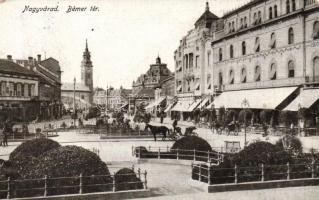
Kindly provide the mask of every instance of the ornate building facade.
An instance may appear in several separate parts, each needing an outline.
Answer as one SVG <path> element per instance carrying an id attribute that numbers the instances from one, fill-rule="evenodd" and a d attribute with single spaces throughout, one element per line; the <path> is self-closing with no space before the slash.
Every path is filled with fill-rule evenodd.
<path id="1" fill-rule="evenodd" d="M 214 100 L 210 106 L 232 108 L 242 108 L 245 101 L 250 108 L 261 109 L 272 109 L 283 110 L 306 90 L 312 89 L 314 94 L 318 94 L 316 87 L 318 83 L 319 67 L 318 41 L 319 37 L 319 22 L 318 1 L 312 0 L 253 0 L 248 3 L 220 17 L 211 13 L 207 2 L 204 14 L 196 21 L 195 26 L 181 41 L 179 46 L 175 53 L 175 89 L 180 102 L 172 110 L 187 112 L 193 108 L 202 106 L 205 99 L 203 96 L 211 96 L 208 101 Z M 299 107 L 307 107 L 306 103 L 299 102 Z M 200 96 L 202 100 L 196 101 Z"/>
<path id="2" fill-rule="evenodd" d="M 83 56 L 81 64 L 81 79 L 80 83 L 77 83 L 75 78 L 73 83 L 63 83 L 62 88 L 62 100 L 64 105 L 68 108 L 72 108 L 73 107 L 74 95 L 74 90 L 75 92 L 75 107 L 77 108 L 84 109 L 88 108 L 93 105 L 93 98 L 94 94 L 93 83 L 93 67 L 91 59 L 91 55 L 89 50 L 87 40 L 86 42 L 85 51 L 83 52 Z"/>

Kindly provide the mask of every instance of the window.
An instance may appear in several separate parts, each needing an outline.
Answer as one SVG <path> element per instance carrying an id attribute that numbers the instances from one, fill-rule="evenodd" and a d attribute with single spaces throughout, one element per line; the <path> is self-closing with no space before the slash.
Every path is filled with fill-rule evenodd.
<path id="1" fill-rule="evenodd" d="M 30 96 L 33 96 L 31 97 L 35 96 L 35 85 L 32 84 L 30 88 Z"/>
<path id="2" fill-rule="evenodd" d="M 256 37 L 255 42 L 255 50 L 256 54 L 258 52 L 260 52 L 260 42 L 259 37 Z"/>
<path id="3" fill-rule="evenodd" d="M 290 0 L 287 0 L 286 3 L 286 12 L 287 14 L 290 13 Z"/>
<path id="4" fill-rule="evenodd" d="M 269 70 L 270 74 L 269 73 L 270 80 L 275 80 L 276 78 L 276 64 L 274 63 L 272 63 L 270 67 L 270 72 Z"/>
<path id="5" fill-rule="evenodd" d="M 275 18 L 278 17 L 278 12 L 277 5 L 275 5 L 274 8 L 274 16 Z"/>
<path id="6" fill-rule="evenodd" d="M 296 9 L 296 4 L 295 0 L 292 0 L 292 11 L 295 11 Z"/>
<path id="7" fill-rule="evenodd" d="M 234 84 L 234 74 L 233 70 L 230 70 L 229 75 L 229 84 Z"/>
<path id="8" fill-rule="evenodd" d="M 29 96 L 29 92 L 28 89 L 29 91 L 28 87 L 29 89 L 28 84 L 24 84 L 24 96 L 27 97 Z"/>
<path id="9" fill-rule="evenodd" d="M 262 21 L 261 11 L 258 11 L 258 23 L 259 25 Z"/>
<path id="10" fill-rule="evenodd" d="M 247 78 L 245 77 L 247 76 L 246 69 L 244 66 L 241 71 L 241 81 L 242 83 L 246 83 L 247 79 L 246 81 Z"/>
<path id="11" fill-rule="evenodd" d="M 84 100 L 84 95 L 81 95 L 81 99 Z"/>
<path id="12" fill-rule="evenodd" d="M 294 42 L 294 33 L 293 28 L 289 28 L 288 35 L 288 44 L 293 44 Z"/>
<path id="13" fill-rule="evenodd" d="M 244 28 L 247 28 L 247 17 L 244 17 Z"/>
<path id="14" fill-rule="evenodd" d="M 21 84 L 19 82 L 17 85 L 17 96 L 21 96 Z"/>
<path id="15" fill-rule="evenodd" d="M 219 72 L 219 80 L 218 78 L 219 82 L 219 85 L 223 85 L 223 77 L 222 72 Z"/>
<path id="16" fill-rule="evenodd" d="M 242 43 L 242 55 L 246 55 L 246 44 L 244 40 Z"/>
<path id="17" fill-rule="evenodd" d="M 269 44 L 270 48 L 274 49 L 272 48 L 276 48 L 276 38 L 275 33 L 272 33 L 271 35 L 270 42 L 270 46 Z"/>
<path id="18" fill-rule="evenodd" d="M 232 32 L 231 23 L 229 21 L 228 25 L 228 29 L 230 34 Z"/>
<path id="19" fill-rule="evenodd" d="M 240 29 L 243 29 L 244 24 L 243 23 L 243 18 L 241 18 L 240 21 Z"/>
<path id="20" fill-rule="evenodd" d="M 189 56 L 189 68 L 193 68 L 193 53 L 190 53 Z"/>
<path id="21" fill-rule="evenodd" d="M 199 56 L 197 55 L 195 59 L 195 68 L 198 68 L 199 66 Z"/>
<path id="22" fill-rule="evenodd" d="M 254 78 L 256 82 L 260 81 L 261 79 L 261 71 L 260 66 L 256 66 L 255 69 L 255 76 L 254 77 L 256 78 Z"/>
<path id="23" fill-rule="evenodd" d="M 257 23 L 257 19 L 258 21 L 257 17 L 257 13 L 254 13 L 254 18 L 253 16 L 254 21 L 253 24 L 256 25 Z"/>
<path id="24" fill-rule="evenodd" d="M 207 65 L 209 68 L 210 64 L 210 58 L 211 54 L 210 56 L 211 52 L 209 52 L 211 51 L 207 52 Z"/>
<path id="25" fill-rule="evenodd" d="M 235 24 L 236 23 L 232 22 L 232 32 L 235 32 Z"/>
<path id="26" fill-rule="evenodd" d="M 295 66 L 293 61 L 289 61 L 288 64 L 288 78 L 293 78 L 295 75 Z"/>
<path id="27" fill-rule="evenodd" d="M 10 83 L 9 86 L 9 96 L 13 96 L 14 94 L 14 83 Z"/>
<path id="28" fill-rule="evenodd" d="M 230 58 L 233 58 L 234 54 L 234 52 L 233 45 L 230 45 Z"/>
<path id="29" fill-rule="evenodd" d="M 269 19 L 272 19 L 273 17 L 272 7 L 269 7 Z"/>
<path id="30" fill-rule="evenodd" d="M 219 61 L 222 61 L 223 59 L 222 49 L 220 47 L 219 52 Z"/>
<path id="31" fill-rule="evenodd" d="M 317 22 L 314 22 L 313 29 L 313 34 L 312 35 L 313 39 L 319 39 L 319 21 L 315 21 Z"/>
<path id="32" fill-rule="evenodd" d="M 6 82 L 1 82 L 1 94 L 2 96 L 6 96 Z"/>

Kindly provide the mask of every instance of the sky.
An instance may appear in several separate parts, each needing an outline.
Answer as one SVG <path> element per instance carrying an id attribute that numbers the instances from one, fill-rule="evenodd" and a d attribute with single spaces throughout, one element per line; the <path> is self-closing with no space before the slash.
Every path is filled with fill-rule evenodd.
<path id="1" fill-rule="evenodd" d="M 0 0 L 0 58 L 4 58 L 8 55 L 12 55 L 14 59 L 24 59 L 30 56 L 34 57 L 38 54 L 42 54 L 42 59 L 52 57 L 58 60 L 62 69 L 62 82 L 72 82 L 73 78 L 80 80 L 80 67 L 86 39 L 90 50 L 94 69 L 93 70 L 94 86 L 105 88 L 109 86 L 131 88 L 133 80 L 136 80 L 139 75 L 146 72 L 151 64 L 155 63 L 155 59 L 159 55 L 163 63 L 167 63 L 169 69 L 174 72 L 174 52 L 177 48 L 182 37 L 186 35 L 188 31 L 194 27 L 195 22 L 205 10 L 205 0 L 85 0 Z M 220 17 L 226 12 L 248 2 L 250 0 L 208 0 L 211 12 Z M 57 12 L 43 12 L 33 13 L 29 11 L 24 12 L 26 5 L 30 8 L 59 7 Z M 82 7 L 87 7 L 86 11 L 67 11 L 70 6 Z M 97 11 L 90 11 L 91 6 L 98 7 Z"/>

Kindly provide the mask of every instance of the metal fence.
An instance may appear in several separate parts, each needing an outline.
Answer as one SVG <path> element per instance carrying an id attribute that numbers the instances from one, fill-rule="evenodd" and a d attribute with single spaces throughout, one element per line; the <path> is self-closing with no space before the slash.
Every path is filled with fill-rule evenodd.
<path id="1" fill-rule="evenodd" d="M 222 161 L 223 163 L 224 156 L 223 154 L 218 152 L 212 151 L 201 151 L 194 149 L 195 150 L 181 149 L 173 149 L 167 146 L 165 147 L 152 147 L 150 146 L 146 148 L 147 147 L 136 147 L 132 146 L 132 155 L 137 157 L 138 158 L 149 158 L 166 159 L 187 160 L 189 160 L 205 162 L 211 163 L 213 165 L 219 165 Z"/>
<path id="2" fill-rule="evenodd" d="M 20 198 L 27 197 L 44 197 L 56 195 L 75 194 L 80 194 L 98 192 L 111 192 L 133 190 L 144 190 L 148 188 L 147 183 L 147 171 L 142 172 L 138 167 L 136 173 L 132 173 L 122 174 L 115 173 L 112 175 L 99 175 L 83 176 L 81 173 L 79 176 L 65 177 L 52 177 L 44 176 L 43 178 L 33 179 L 19 179 L 13 180 L 9 178 L 6 180 L 0 181 L 0 199 Z"/>
<path id="3" fill-rule="evenodd" d="M 314 178 L 319 177 L 319 164 L 313 162 L 309 164 L 292 164 L 288 163 L 283 165 L 266 165 L 262 164 L 259 166 L 240 166 L 236 165 L 232 168 L 220 168 L 213 166 L 209 164 L 192 164 L 192 179 L 202 182 L 208 183 L 209 185 L 226 184 L 233 184 L 249 182 L 259 182 L 281 180 L 301 179 L 308 178 Z"/>

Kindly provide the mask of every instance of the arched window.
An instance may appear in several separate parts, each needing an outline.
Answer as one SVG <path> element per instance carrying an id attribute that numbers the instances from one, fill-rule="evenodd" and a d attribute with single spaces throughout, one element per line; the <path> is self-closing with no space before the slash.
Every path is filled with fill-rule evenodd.
<path id="1" fill-rule="evenodd" d="M 294 0 L 292 0 L 292 11 L 295 11 L 296 9 L 296 1 Z"/>
<path id="2" fill-rule="evenodd" d="M 269 43 L 270 48 L 273 48 L 271 49 L 276 48 L 276 37 L 275 33 L 272 33 L 271 36 L 270 41 L 270 45 Z"/>
<path id="3" fill-rule="evenodd" d="M 219 50 L 219 61 L 222 61 L 223 59 L 223 55 L 221 47 Z"/>
<path id="4" fill-rule="evenodd" d="M 276 65 L 275 63 L 272 63 L 270 67 L 269 74 L 269 75 L 270 80 L 275 80 L 277 77 L 277 72 L 276 74 L 277 70 Z"/>
<path id="5" fill-rule="evenodd" d="M 312 35 L 313 39 L 319 39 L 319 21 L 315 21 L 313 27 L 313 34 Z"/>
<path id="6" fill-rule="evenodd" d="M 290 0 L 287 0 L 286 3 L 286 12 L 287 14 L 290 13 Z"/>
<path id="7" fill-rule="evenodd" d="M 244 17 L 244 28 L 247 28 L 247 17 Z"/>
<path id="8" fill-rule="evenodd" d="M 233 58 L 234 54 L 234 52 L 233 45 L 230 45 L 230 58 Z"/>
<path id="9" fill-rule="evenodd" d="M 260 81 L 261 79 L 261 71 L 260 66 L 257 65 L 255 68 L 255 73 L 254 78 L 256 82 Z"/>
<path id="10" fill-rule="evenodd" d="M 288 78 L 293 78 L 295 75 L 295 65 L 293 61 L 289 61 L 288 64 Z"/>
<path id="11" fill-rule="evenodd" d="M 242 55 L 246 55 L 246 44 L 244 40 L 242 43 Z"/>
<path id="12" fill-rule="evenodd" d="M 260 52 L 260 42 L 259 37 L 256 37 L 255 42 L 255 50 L 256 54 L 258 52 Z"/>
<path id="13" fill-rule="evenodd" d="M 272 19 L 273 17 L 272 7 L 269 7 L 269 19 Z"/>
<path id="14" fill-rule="evenodd" d="M 222 72 L 219 72 L 218 77 L 218 79 L 219 85 L 223 85 L 223 76 Z"/>
<path id="15" fill-rule="evenodd" d="M 277 5 L 275 5 L 274 8 L 274 16 L 275 18 L 278 17 L 278 12 Z"/>
<path id="16" fill-rule="evenodd" d="M 293 28 L 289 28 L 288 35 L 288 44 L 293 44 L 294 42 L 294 33 Z"/>
<path id="17" fill-rule="evenodd" d="M 246 69 L 244 66 L 241 71 L 241 81 L 242 83 L 246 83 L 247 79 L 247 74 Z"/>
<path id="18" fill-rule="evenodd" d="M 258 23 L 261 23 L 262 21 L 261 11 L 258 11 Z"/>
<path id="19" fill-rule="evenodd" d="M 229 84 L 234 84 L 234 71 L 231 69 L 229 72 Z"/>

